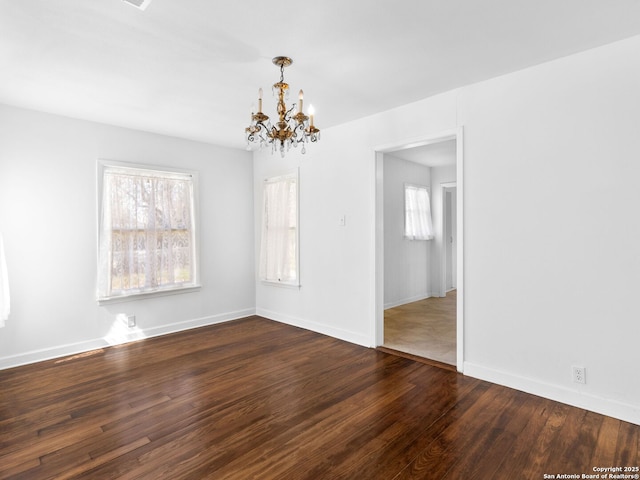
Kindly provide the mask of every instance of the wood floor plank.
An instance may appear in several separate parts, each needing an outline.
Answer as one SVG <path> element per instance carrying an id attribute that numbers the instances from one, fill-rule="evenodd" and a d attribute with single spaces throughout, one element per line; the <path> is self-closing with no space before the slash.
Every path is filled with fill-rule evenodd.
<path id="1" fill-rule="evenodd" d="M 256 317 L 240 320 L 12 369 L 0 371 L 0 479 L 189 479 L 381 480 L 414 478 L 461 479 L 538 479 L 548 472 L 588 471 L 595 465 L 635 465 L 639 460 L 640 427 L 468 377 L 441 368 Z"/>
<path id="2" fill-rule="evenodd" d="M 612 458 L 615 458 L 619 431 L 622 423 L 609 417 L 603 417 L 603 421 L 598 436 L 591 461 L 591 464 L 595 466 L 601 466 L 606 464 L 605 462 Z"/>
<path id="3" fill-rule="evenodd" d="M 461 416 L 451 423 L 447 422 L 446 428 L 415 458 L 394 478 L 397 480 L 431 478 L 447 478 L 449 471 L 453 468 L 469 454 L 476 456 L 485 448 L 487 439 L 491 440 L 492 434 L 490 430 L 492 424 L 501 411 L 513 400 L 515 391 L 511 390 L 504 391 L 501 387 L 491 386 L 467 409 L 463 412 Z M 486 437 L 489 432 L 490 437 Z"/>
<path id="4" fill-rule="evenodd" d="M 475 443 L 467 450 L 465 455 L 453 465 L 444 478 L 455 479 L 462 478 L 470 480 L 481 480 L 489 478 L 495 478 L 501 474 L 500 466 L 504 461 L 511 447 L 517 440 L 528 423 L 530 418 L 536 406 L 526 402 L 524 393 L 514 391 L 512 399 L 502 408 L 491 424 L 487 424 L 482 440 Z M 490 461 L 485 460 L 487 456 L 486 447 L 488 442 L 491 446 L 491 450 L 496 453 L 492 455 Z"/>
<path id="5" fill-rule="evenodd" d="M 572 410 L 570 406 L 559 404 L 554 404 L 542 430 L 536 440 L 531 442 L 532 451 L 528 463 L 524 465 L 522 473 L 523 478 L 532 479 L 553 471 L 553 462 L 557 462 L 556 448 L 555 445 L 562 436 L 567 434 L 561 430 L 567 421 L 568 413 Z"/>
<path id="6" fill-rule="evenodd" d="M 524 417 L 526 424 L 522 430 L 508 447 L 501 462 L 497 464 L 493 478 L 516 478 L 527 479 L 540 478 L 539 474 L 542 464 L 534 464 L 538 457 L 537 449 L 546 450 L 546 438 L 542 433 L 549 420 L 554 404 L 551 400 L 541 399 L 537 402 L 528 402 L 525 397 L 523 401 L 528 411 L 522 413 L 518 418 Z M 532 471 L 537 472 L 527 477 L 527 468 L 533 466 Z"/>
<path id="7" fill-rule="evenodd" d="M 403 405 L 397 407 L 392 413 L 394 421 L 403 427 L 403 434 L 390 438 L 375 438 L 374 446 L 368 455 L 364 455 L 355 461 L 351 461 L 351 469 L 347 470 L 344 478 L 380 478 L 393 478 L 408 465 L 436 438 L 480 398 L 489 387 L 489 384 L 471 379 L 467 379 L 457 374 L 447 374 L 445 380 L 436 380 L 435 384 L 442 385 L 443 389 L 435 389 L 425 385 L 425 390 L 416 390 L 404 400 Z"/>
<path id="8" fill-rule="evenodd" d="M 640 429 L 636 426 L 626 422 L 620 422 L 620 426 L 617 443 L 617 447 L 615 455 L 615 463 L 612 465 L 621 466 L 640 466 L 640 453 L 639 449 L 640 443 Z"/>

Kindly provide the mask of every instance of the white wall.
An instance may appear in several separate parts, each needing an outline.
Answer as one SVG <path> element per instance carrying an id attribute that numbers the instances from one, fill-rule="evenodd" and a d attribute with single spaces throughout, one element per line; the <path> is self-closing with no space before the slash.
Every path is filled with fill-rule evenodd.
<path id="1" fill-rule="evenodd" d="M 375 344 L 376 266 L 375 149 L 464 126 L 465 338 L 465 373 L 631 421 L 640 424 L 640 382 L 635 381 L 640 357 L 640 305 L 636 299 L 640 276 L 640 214 L 640 191 L 636 184 L 640 174 L 640 137 L 637 133 L 640 107 L 640 36 L 431 98 L 347 124 L 324 130 L 321 143 L 311 146 L 305 159 L 293 154 L 283 160 L 263 152 L 255 154 L 256 192 L 260 190 L 259 179 L 270 172 L 297 165 L 301 167 L 301 261 L 302 287 L 299 291 L 257 285 L 257 311 L 265 315 L 366 345 Z M 571 365 L 587 367 L 587 385 L 572 383 Z M 338 215 L 347 214 L 347 227 L 338 227 Z"/>
<path id="2" fill-rule="evenodd" d="M 0 329 L 0 368 L 104 346 L 110 341 L 123 340 L 168 332 L 248 315 L 255 312 L 253 240 L 253 195 L 251 155 L 246 152 L 87 122 L 0 105 L 0 229 L 3 233 L 10 281 L 12 311 L 4 329 Z M 199 292 L 100 306 L 95 301 L 96 269 L 96 162 L 98 158 L 187 168 L 199 171 L 201 227 L 200 235 L 202 288 Z M 139 329 L 117 330 L 117 313 L 136 314 Z"/>
<path id="3" fill-rule="evenodd" d="M 370 239 L 363 233 L 368 228 L 367 217 L 361 213 L 370 209 L 367 176 L 362 177 L 363 163 L 351 161 L 349 151 L 330 139 L 321 149 L 315 144 L 308 147 L 306 156 L 292 150 L 283 160 L 279 154 L 271 155 L 267 149 L 255 153 L 254 165 L 255 199 L 255 227 L 260 232 L 261 216 L 262 182 L 265 177 L 282 173 L 300 166 L 300 290 L 256 283 L 256 301 L 257 313 L 266 317 L 313 330 L 363 345 L 369 344 L 367 318 L 362 315 L 363 299 L 367 299 L 369 286 L 362 276 L 370 267 L 366 253 Z M 344 214 L 347 223 L 340 227 L 339 220 Z M 256 256 L 259 251 L 259 235 L 256 235 Z M 333 144 L 337 150 L 330 149 Z"/>
<path id="4" fill-rule="evenodd" d="M 409 241 L 404 235 L 404 188 L 407 183 L 419 185 L 428 188 L 433 198 L 431 183 L 431 172 L 429 167 L 385 154 L 384 159 L 384 304 L 385 309 L 431 297 L 431 245 L 434 241 Z"/>
<path id="5" fill-rule="evenodd" d="M 460 119 L 465 125 L 465 201 L 466 331 L 466 372 L 533 391 L 573 403 L 610 412 L 640 424 L 640 382 L 630 381 L 640 360 L 640 304 L 636 301 L 640 277 L 640 217 L 637 212 L 640 196 L 636 181 L 640 175 L 640 138 L 638 128 L 640 65 L 635 60 L 640 52 L 640 36 L 467 88 L 461 96 Z M 583 386 L 571 382 L 571 365 L 587 367 L 587 384 Z"/>

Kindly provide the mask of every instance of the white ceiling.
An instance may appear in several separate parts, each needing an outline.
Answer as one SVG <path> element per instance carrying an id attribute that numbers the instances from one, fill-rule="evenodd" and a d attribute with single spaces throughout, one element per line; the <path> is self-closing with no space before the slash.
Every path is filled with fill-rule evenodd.
<path id="1" fill-rule="evenodd" d="M 322 0 L 317 2 L 238 0 L 226 2 L 207 0 L 153 0 L 144 12 L 119 0 L 0 0 L 0 102 L 74 117 L 241 148 L 251 106 L 261 85 L 267 93 L 280 74 L 270 59 L 280 54 L 292 57 L 295 63 L 285 71 L 285 78 L 294 92 L 303 87 L 307 106 L 311 102 L 316 109 L 316 123 L 323 129 L 462 86 L 628 37 L 640 34 L 640 0 Z M 268 94 L 264 111 L 273 116 L 274 103 Z"/>

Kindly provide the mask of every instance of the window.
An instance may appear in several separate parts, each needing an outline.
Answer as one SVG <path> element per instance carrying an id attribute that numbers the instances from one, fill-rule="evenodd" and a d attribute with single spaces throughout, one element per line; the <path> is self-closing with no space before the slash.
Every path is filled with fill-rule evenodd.
<path id="1" fill-rule="evenodd" d="M 260 256 L 259 277 L 262 281 L 271 282 L 287 285 L 299 285 L 298 246 L 298 175 L 297 170 L 295 173 L 269 178 L 264 181 L 262 221 L 262 230 Z"/>
<path id="2" fill-rule="evenodd" d="M 405 237 L 412 240 L 430 240 L 434 238 L 434 234 L 431 216 L 429 193 L 426 187 L 406 184 L 405 187 Z"/>
<path id="3" fill-rule="evenodd" d="M 178 290 L 198 286 L 196 235 L 196 195 L 197 177 L 194 172 L 177 172 L 132 165 L 100 162 L 99 167 L 99 189 L 100 193 L 98 293 L 98 300 L 107 300 L 126 296 Z"/>

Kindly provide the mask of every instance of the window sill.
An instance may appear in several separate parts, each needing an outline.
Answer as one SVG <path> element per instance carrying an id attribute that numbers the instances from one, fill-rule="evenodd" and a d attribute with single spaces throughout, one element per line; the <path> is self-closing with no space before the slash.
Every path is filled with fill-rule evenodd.
<path id="1" fill-rule="evenodd" d="M 301 284 L 292 284 L 277 282 L 265 280 L 261 280 L 261 283 L 266 286 L 271 286 L 289 289 L 295 289 L 297 290 L 301 288 Z"/>
<path id="2" fill-rule="evenodd" d="M 406 236 L 405 234 L 404 238 L 405 240 L 412 241 L 431 241 L 435 239 L 434 235 L 427 238 L 415 238 L 410 236 Z"/>
<path id="3" fill-rule="evenodd" d="M 98 304 L 99 306 L 125 302 L 134 301 L 151 298 L 195 292 L 201 290 L 201 285 L 194 285 L 192 286 L 147 292 L 132 293 L 109 297 L 98 298 Z"/>

